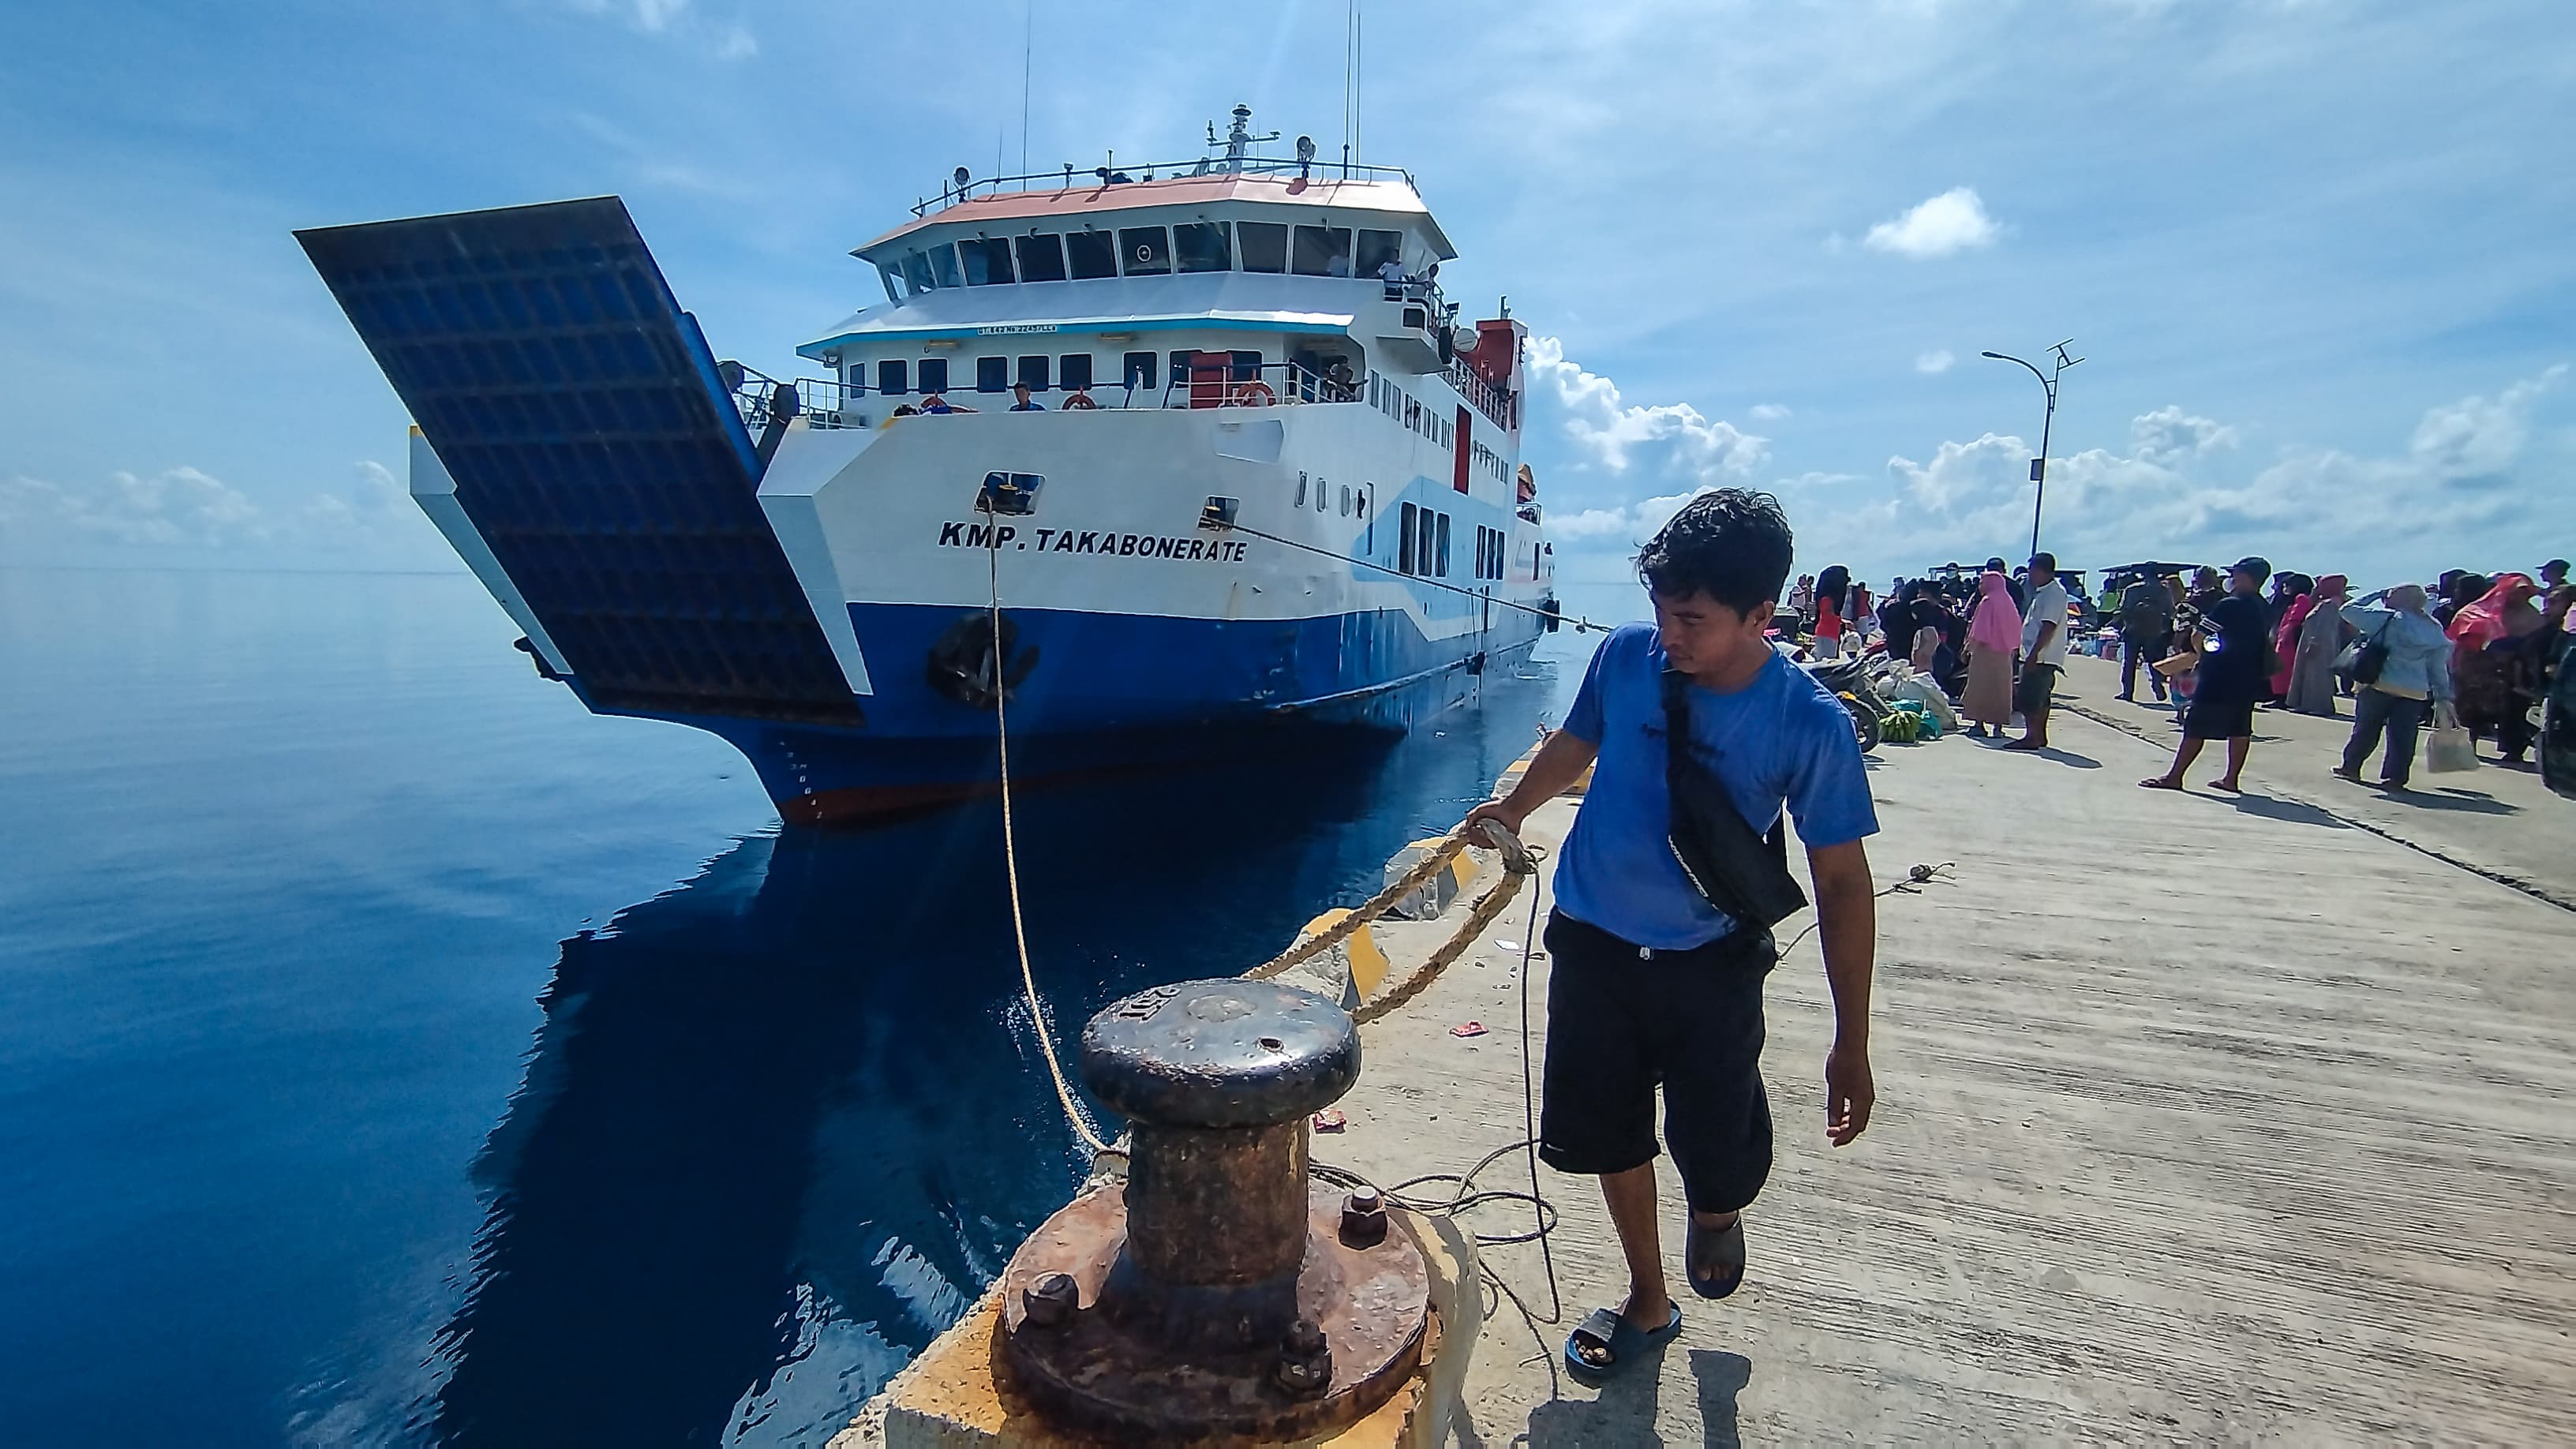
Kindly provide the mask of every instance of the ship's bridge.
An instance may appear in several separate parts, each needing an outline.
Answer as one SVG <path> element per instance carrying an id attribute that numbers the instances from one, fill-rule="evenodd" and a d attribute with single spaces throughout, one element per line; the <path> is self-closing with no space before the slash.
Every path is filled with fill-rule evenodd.
<path id="1" fill-rule="evenodd" d="M 1038 393 L 1114 389 L 1125 406 L 1167 393 L 1209 354 L 1229 357 L 1238 381 L 1260 380 L 1304 400 L 1360 401 L 1360 383 L 1382 374 L 1421 377 L 1453 373 L 1468 401 L 1500 423 L 1511 414 L 1500 382 L 1454 365 L 1478 335 L 1458 332 L 1456 310 L 1439 291 L 1437 267 L 1457 255 L 1408 174 L 1397 168 L 1315 160 L 1312 142 L 1299 137 L 1296 160 L 1260 157 L 1246 108 L 1237 107 L 1230 134 L 1209 133 L 1210 155 L 1188 162 L 976 179 L 961 168 L 937 198 L 916 204 L 912 219 L 852 251 L 878 269 L 889 305 L 855 313 L 798 351 L 833 367 L 841 387 L 890 399 L 965 388 L 991 393 L 1025 381 Z M 996 339 L 1031 338 L 1006 358 Z"/>

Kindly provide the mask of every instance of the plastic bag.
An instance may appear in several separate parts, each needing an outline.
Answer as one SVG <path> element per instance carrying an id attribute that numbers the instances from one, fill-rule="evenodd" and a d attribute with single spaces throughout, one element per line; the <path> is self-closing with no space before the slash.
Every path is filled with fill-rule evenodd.
<path id="1" fill-rule="evenodd" d="M 1927 716 L 1936 721 L 1942 730 L 1955 730 L 1960 727 L 1960 719 L 1953 702 L 1937 683 L 1927 676 L 1915 675 L 1895 685 L 1894 697 L 1898 700 L 1911 700 L 1921 704 Z"/>
<path id="2" fill-rule="evenodd" d="M 2472 736 L 2469 730 L 2458 722 L 2456 715 L 2447 705 L 2436 713 L 2436 721 L 2426 752 L 2426 764 L 2430 773 L 2443 774 L 2473 771 L 2479 767 Z"/>

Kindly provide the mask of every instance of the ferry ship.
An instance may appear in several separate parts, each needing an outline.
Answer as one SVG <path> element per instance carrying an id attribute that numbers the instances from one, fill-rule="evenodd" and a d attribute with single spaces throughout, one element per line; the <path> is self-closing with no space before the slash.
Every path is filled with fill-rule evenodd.
<path id="1" fill-rule="evenodd" d="M 963 169 L 900 225 L 854 249 L 886 296 L 795 349 L 829 376 L 779 381 L 714 356 L 614 196 L 303 231 L 296 236 L 412 415 L 410 493 L 522 631 L 521 648 L 595 712 L 673 720 L 721 735 L 749 758 L 785 819 L 812 822 L 902 812 L 991 790 L 997 782 L 996 691 L 1006 711 L 1015 781 L 1097 772 L 1243 749 L 1244 727 L 1403 728 L 1467 698 L 1478 675 L 1523 659 L 1554 620 L 1551 554 L 1533 481 L 1520 464 L 1526 330 L 1507 310 L 1464 324 L 1436 278 L 1455 251 L 1406 171 L 1263 152 L 1243 106 L 1195 161 L 976 180 Z"/>

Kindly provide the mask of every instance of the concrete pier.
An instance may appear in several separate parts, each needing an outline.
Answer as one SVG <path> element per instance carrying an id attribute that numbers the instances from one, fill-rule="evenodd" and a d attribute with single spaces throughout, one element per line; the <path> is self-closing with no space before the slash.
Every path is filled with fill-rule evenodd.
<path id="1" fill-rule="evenodd" d="M 1823 1141 L 1821 1067 L 1831 1016 L 1814 936 L 1795 945 L 1772 980 L 1766 1072 L 1779 1132 L 1778 1167 L 1747 1219 L 1752 1263 L 1744 1289 L 1724 1303 L 1686 1297 L 1681 1337 L 1599 1391 L 1572 1382 L 1557 1361 L 1571 1323 L 1620 1297 L 1625 1276 L 1593 1182 L 1539 1173 L 1562 1218 L 1553 1240 L 1564 1311 L 1555 1323 L 1535 1246 L 1484 1247 L 1480 1263 L 1517 1297 L 1493 1293 L 1447 1435 L 1459 1445 L 1944 1441 L 2576 1443 L 2576 995 L 2567 985 L 2576 807 L 2501 769 L 2416 782 L 2429 793 L 2508 805 L 2408 808 L 2324 775 L 2347 726 L 2266 716 L 2245 798 L 2138 790 L 2169 756 L 2172 734 L 2146 710 L 2109 700 L 2117 677 L 2080 661 L 2048 755 L 2016 755 L 1962 739 L 1880 750 L 1870 766 L 1885 832 L 1869 846 L 1883 886 L 1914 863 L 1957 862 L 1941 881 L 1883 899 L 1874 1061 L 1881 1100 L 1867 1135 L 1839 1152 Z M 1314 1155 L 1386 1182 L 1466 1165 L 1523 1136 L 1518 968 L 1529 898 L 1502 900 L 1462 947 L 1454 931 L 1502 874 L 1491 859 L 1440 919 L 1372 926 L 1383 1016 L 1363 1006 L 1364 1073 Z M 1526 1209 L 1495 1203 L 1457 1221 L 1484 1233 L 1527 1228 Z M 1574 816 L 1570 797 L 1532 817 L 1530 842 L 1553 848 Z M 1665 1173 L 1666 1259 L 1678 1287 L 1680 1198 Z M 1545 959 L 1530 980 L 1531 1051 L 1544 1048 Z M 1517 1154 L 1488 1170 L 1480 1186 L 1527 1188 Z"/>

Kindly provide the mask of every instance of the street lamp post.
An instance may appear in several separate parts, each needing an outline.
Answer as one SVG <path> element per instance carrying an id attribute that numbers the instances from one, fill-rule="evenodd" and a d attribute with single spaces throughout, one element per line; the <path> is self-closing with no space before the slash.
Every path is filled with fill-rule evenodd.
<path id="1" fill-rule="evenodd" d="M 2054 364 L 2050 372 L 2044 373 L 2036 366 L 2021 358 L 1993 351 L 1984 351 L 1981 355 L 1987 358 L 2017 363 L 2033 373 L 2043 387 L 2045 398 L 2042 446 L 2039 455 L 2032 460 L 2030 478 L 2037 486 L 2034 503 L 2032 554 L 2039 553 L 2041 511 L 2044 501 L 2045 473 L 2058 395 L 2058 377 L 2064 370 L 2086 359 L 2068 356 L 2067 350 L 2072 338 L 2062 341 L 2053 348 Z"/>

